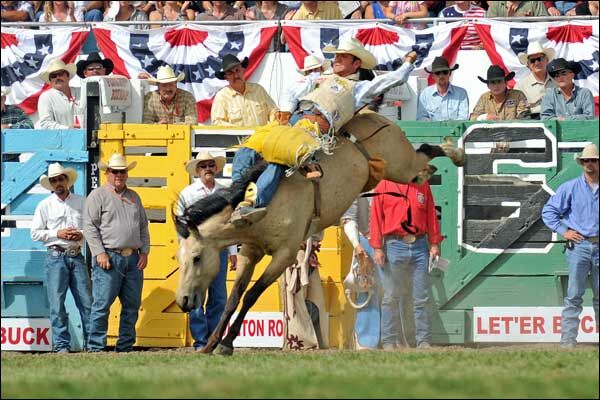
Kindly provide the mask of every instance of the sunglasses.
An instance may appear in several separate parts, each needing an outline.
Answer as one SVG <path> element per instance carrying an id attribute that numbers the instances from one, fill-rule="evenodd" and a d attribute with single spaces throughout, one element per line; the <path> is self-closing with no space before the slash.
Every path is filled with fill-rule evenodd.
<path id="1" fill-rule="evenodd" d="M 67 179 L 65 177 L 61 175 L 61 176 L 50 178 L 49 177 L 49 181 L 51 184 L 64 181 Z"/>
<path id="2" fill-rule="evenodd" d="M 88 67 L 87 66 L 86 71 L 100 71 L 105 69 L 105 67 L 101 66 L 94 66 L 90 67 Z"/>
<path id="3" fill-rule="evenodd" d="M 436 71 L 433 73 L 437 76 L 443 75 L 446 76 L 444 75 L 449 75 L 450 71 L 446 70 L 442 71 Z"/>
<path id="4" fill-rule="evenodd" d="M 598 161 L 598 159 L 580 159 L 581 162 L 585 164 L 586 163 L 597 163 Z"/>
<path id="5" fill-rule="evenodd" d="M 545 60 L 546 57 L 544 56 L 538 56 L 540 57 L 530 58 L 529 58 L 528 62 L 531 64 L 533 64 L 537 62 L 541 62 Z"/>
<path id="6" fill-rule="evenodd" d="M 118 169 L 120 170 L 114 169 L 108 169 L 108 173 L 109 172 L 114 175 L 121 174 L 123 175 L 127 174 L 128 171 L 125 169 Z"/>
<path id="7" fill-rule="evenodd" d="M 561 76 L 565 76 L 570 72 L 567 70 L 562 70 L 551 74 L 551 77 L 554 78 Z"/>
<path id="8" fill-rule="evenodd" d="M 59 71 L 61 72 L 56 72 L 49 74 L 49 79 L 53 79 L 61 76 L 67 74 L 68 76 L 68 73 L 64 71 Z"/>
<path id="9" fill-rule="evenodd" d="M 198 166 L 202 169 L 210 168 L 214 168 L 216 167 L 216 163 L 215 162 L 211 162 L 209 163 L 203 163 L 205 164 L 199 163 Z"/>

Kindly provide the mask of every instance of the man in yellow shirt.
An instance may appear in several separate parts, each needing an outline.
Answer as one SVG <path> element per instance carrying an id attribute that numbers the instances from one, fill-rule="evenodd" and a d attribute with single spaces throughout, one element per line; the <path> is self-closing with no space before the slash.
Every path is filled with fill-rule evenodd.
<path id="1" fill-rule="evenodd" d="M 340 9 L 336 1 L 302 1 L 302 5 L 292 17 L 293 20 L 328 20 L 343 19 Z"/>
<path id="2" fill-rule="evenodd" d="M 244 78 L 244 73 L 248 63 L 248 57 L 241 61 L 234 55 L 229 54 L 224 56 L 221 69 L 214 74 L 219 79 L 227 80 L 228 85 L 219 91 L 215 96 L 211 110 L 212 125 L 239 126 L 257 126 L 264 125 L 274 119 L 277 108 L 276 104 L 263 87 L 258 84 L 247 82 Z"/>

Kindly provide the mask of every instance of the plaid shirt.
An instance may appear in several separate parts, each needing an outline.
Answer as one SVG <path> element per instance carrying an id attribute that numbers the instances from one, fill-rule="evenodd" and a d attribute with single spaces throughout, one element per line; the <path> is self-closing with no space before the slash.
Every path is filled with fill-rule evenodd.
<path id="1" fill-rule="evenodd" d="M 196 102 L 193 95 L 189 92 L 178 88 L 176 95 L 170 106 L 167 106 L 161 103 L 158 91 L 151 92 L 145 95 L 144 104 L 143 123 L 158 123 L 161 119 L 165 119 L 170 124 L 178 123 L 181 124 L 197 124 L 197 115 Z"/>
<path id="2" fill-rule="evenodd" d="M 1 124 L 4 125 L 12 124 L 11 129 L 33 129 L 33 124 L 30 118 L 24 113 L 22 109 L 17 106 L 13 105 L 5 105 L 5 109 L 1 115 Z"/>

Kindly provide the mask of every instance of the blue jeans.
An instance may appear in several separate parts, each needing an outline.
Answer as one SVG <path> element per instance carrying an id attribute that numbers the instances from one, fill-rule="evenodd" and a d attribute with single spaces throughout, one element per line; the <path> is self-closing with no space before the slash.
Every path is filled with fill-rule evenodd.
<path id="1" fill-rule="evenodd" d="M 193 346 L 197 349 L 205 346 L 208 340 L 209 335 L 214 331 L 219 321 L 224 310 L 227 298 L 226 280 L 228 256 L 227 250 L 220 252 L 220 268 L 219 272 L 209 287 L 205 306 L 200 306 L 189 313 L 190 329 L 192 336 L 195 341 Z"/>
<path id="2" fill-rule="evenodd" d="M 118 339 L 116 345 L 116 351 L 131 351 L 136 339 L 135 325 L 137 321 L 141 300 L 143 281 L 143 272 L 136 267 L 139 257 L 136 251 L 128 257 L 109 251 L 108 253 L 111 266 L 109 270 L 102 269 L 97 263 L 95 256 L 92 269 L 93 300 L 90 319 L 91 323 L 91 328 L 88 347 L 90 351 L 103 351 L 106 346 L 109 312 L 112 304 L 118 296 L 121 303 L 121 309 Z"/>
<path id="3" fill-rule="evenodd" d="M 383 281 L 384 293 L 382 304 L 382 344 L 391 344 L 402 343 L 404 337 L 409 345 L 413 345 L 416 338 L 416 345 L 423 343 L 431 343 L 431 310 L 429 292 L 431 284 L 428 271 L 429 255 L 429 248 L 426 236 L 419 238 L 412 244 L 405 243 L 399 238 L 395 236 L 386 236 L 385 241 L 385 248 L 386 262 Z"/>
<path id="4" fill-rule="evenodd" d="M 365 307 L 356 310 L 355 330 L 357 341 L 360 346 L 374 349 L 379 346 L 381 333 L 381 305 L 380 290 L 383 278 L 383 269 L 377 265 L 374 265 L 374 282 L 372 296 L 369 302 Z M 371 259 L 374 257 L 374 252 L 367 239 L 360 234 L 359 241 Z M 367 293 L 360 293 L 357 299 L 360 304 L 367 298 Z"/>
<path id="5" fill-rule="evenodd" d="M 577 3 L 576 1 L 555 1 L 555 7 L 560 11 L 561 15 L 566 15 L 567 12 L 576 7 Z"/>
<path id="6" fill-rule="evenodd" d="M 99 9 L 93 9 L 86 12 L 85 11 L 84 17 L 84 21 L 87 22 L 99 22 L 103 21 L 103 12 Z"/>
<path id="7" fill-rule="evenodd" d="M 57 351 L 70 348 L 70 339 L 68 317 L 65 307 L 65 301 L 68 289 L 70 289 L 81 317 L 84 341 L 83 345 L 85 349 L 90 329 L 89 321 L 92 299 L 90 278 L 82 255 L 71 257 L 49 249 L 46 256 L 45 269 L 48 300 L 49 304 L 53 346 L 53 350 Z"/>
<path id="8" fill-rule="evenodd" d="M 588 276 L 591 275 L 591 279 L 593 296 L 593 305 L 595 316 L 596 324 L 599 323 L 598 315 L 599 311 L 599 247 L 598 243 L 592 243 L 588 241 L 583 241 L 574 246 L 573 250 L 567 250 L 566 256 L 569 268 L 569 273 L 567 294 L 564 300 L 564 307 L 562 312 L 561 333 L 561 343 L 567 344 L 576 343 L 580 321 L 579 317 L 582 311 L 583 297 Z"/>
<path id="9" fill-rule="evenodd" d="M 265 170 L 261 174 L 256 183 L 257 189 L 257 197 L 255 207 L 259 208 L 268 206 L 276 192 L 279 184 L 285 173 L 285 167 L 281 165 L 269 163 Z M 245 147 L 240 147 L 236 153 L 233 160 L 232 181 L 240 181 L 248 170 L 262 159 L 259 153 L 252 149 Z"/>

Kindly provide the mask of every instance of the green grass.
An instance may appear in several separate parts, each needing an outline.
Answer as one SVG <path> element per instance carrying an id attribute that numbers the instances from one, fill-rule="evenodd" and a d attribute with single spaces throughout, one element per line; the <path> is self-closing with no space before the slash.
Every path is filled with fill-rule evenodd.
<path id="1" fill-rule="evenodd" d="M 319 351 L 296 353 L 284 353 L 280 351 L 237 351 L 232 357 L 206 356 L 181 350 L 149 351 L 126 354 L 73 354 L 67 355 L 2 353 L 1 378 L 1 398 L 301 398 L 580 398 L 599 398 L 599 359 L 598 346 L 583 346 L 574 351 L 561 351 L 555 345 L 474 349 L 450 347 L 421 351 L 385 352 Z"/>

